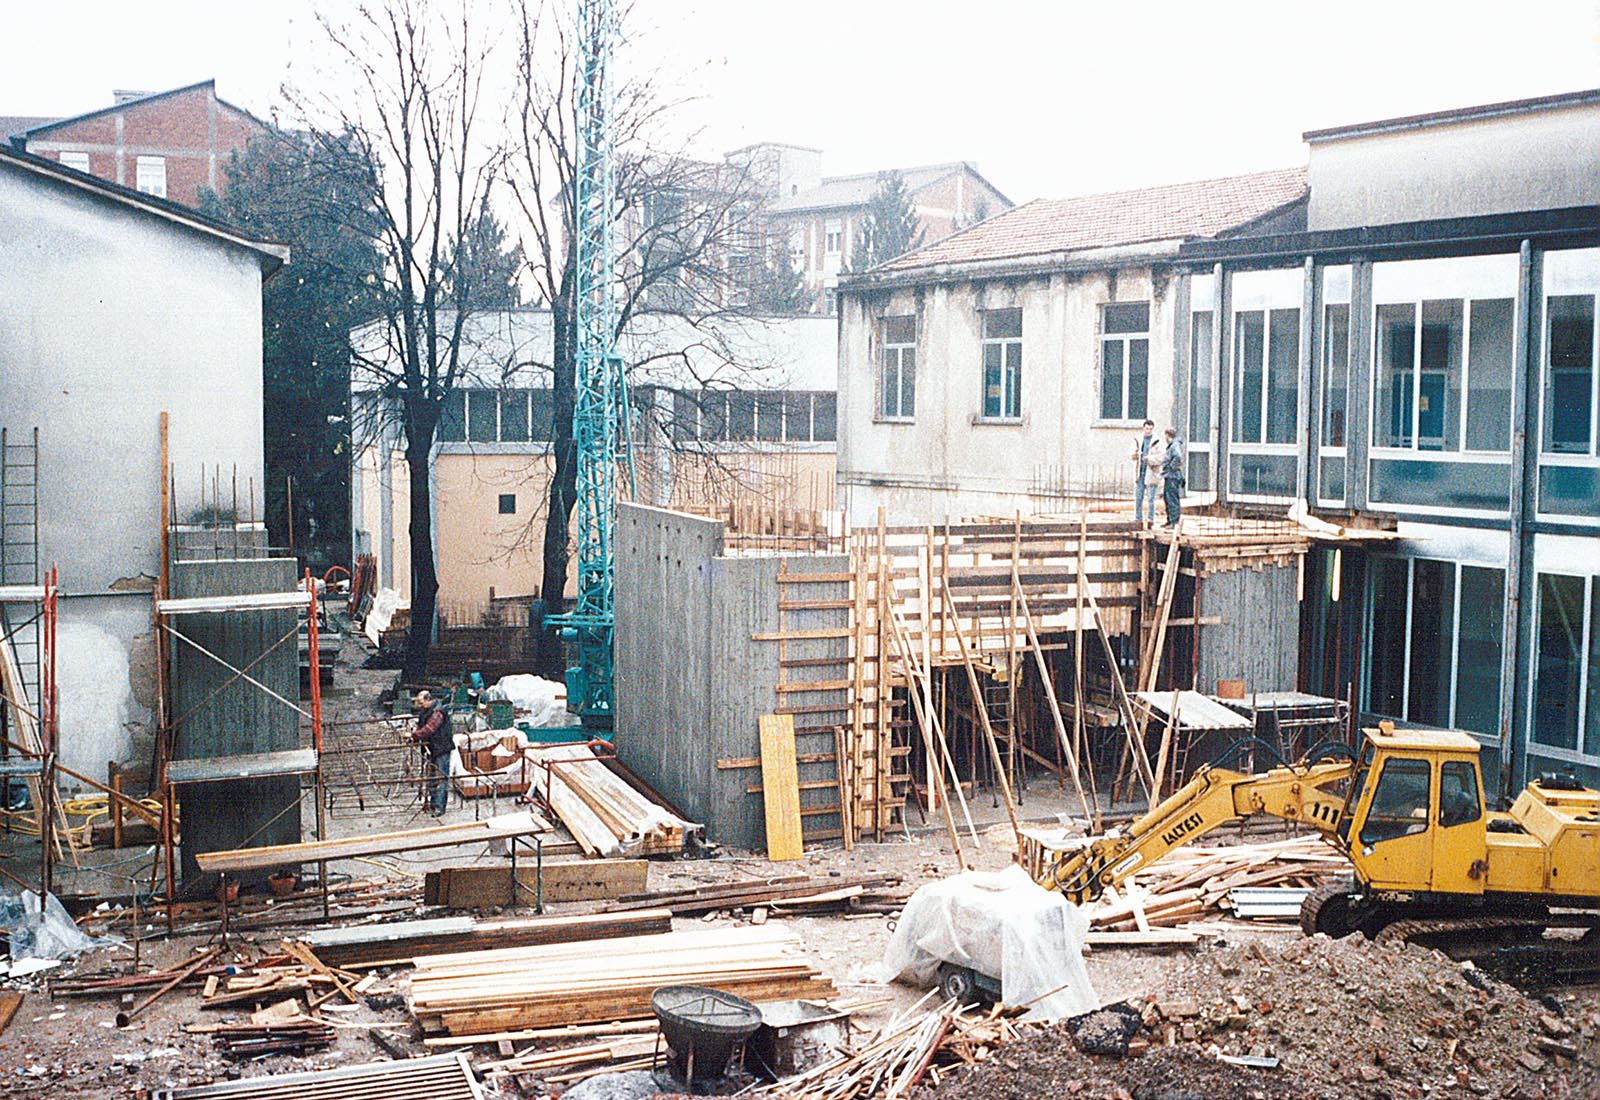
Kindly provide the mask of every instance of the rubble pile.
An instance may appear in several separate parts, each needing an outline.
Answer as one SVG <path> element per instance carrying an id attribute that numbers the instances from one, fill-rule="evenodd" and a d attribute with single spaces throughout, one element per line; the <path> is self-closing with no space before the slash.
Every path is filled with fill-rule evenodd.
<path id="1" fill-rule="evenodd" d="M 1600 1006 L 1593 997 L 1533 998 L 1425 948 L 1401 944 L 1374 944 L 1356 936 L 1337 941 L 1318 936 L 1275 949 L 1255 943 L 1210 951 L 1183 964 L 1162 983 L 1162 992 L 1131 1004 L 1140 1022 L 1126 1042 L 1127 1057 L 1085 1052 L 1122 1044 L 1114 1020 L 1101 1013 L 1059 1024 L 997 1049 L 986 1060 L 949 1074 L 937 1088 L 923 1089 L 922 1100 L 1010 1100 L 1046 1096 L 1102 1100 L 1278 1100 L 1413 1100 L 1420 1097 L 1585 1098 L 1600 1095 Z"/>

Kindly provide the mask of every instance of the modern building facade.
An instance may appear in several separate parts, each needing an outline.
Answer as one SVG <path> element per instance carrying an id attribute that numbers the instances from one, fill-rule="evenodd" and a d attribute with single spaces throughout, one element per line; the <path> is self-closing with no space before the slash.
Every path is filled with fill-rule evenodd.
<path id="1" fill-rule="evenodd" d="M 843 284 L 840 493 L 855 513 L 887 501 L 903 519 L 975 510 L 1047 509 L 1052 490 L 1079 493 L 1132 482 L 1123 453 L 1142 398 L 1147 416 L 1175 424 L 1188 443 L 1187 504 L 1225 511 L 1308 511 L 1341 522 L 1390 525 L 1399 537 L 1381 551 L 1329 547 L 1308 557 L 1302 600 L 1301 688 L 1355 700 L 1366 716 L 1469 730 L 1484 744 L 1486 772 L 1503 791 L 1544 770 L 1571 769 L 1592 784 L 1600 779 L 1600 337 L 1600 89 L 1310 132 L 1303 197 L 1254 220 L 1208 229 L 1200 217 L 1216 194 L 1195 195 L 1187 233 L 1152 233 L 1136 247 L 1092 235 L 1087 248 L 1061 249 L 1076 203 L 1034 223 L 1035 203 Z M 1110 196 L 1095 224 L 1116 223 L 1139 205 L 1133 196 Z M 908 417 L 903 397 L 906 348 L 915 359 L 917 402 Z"/>

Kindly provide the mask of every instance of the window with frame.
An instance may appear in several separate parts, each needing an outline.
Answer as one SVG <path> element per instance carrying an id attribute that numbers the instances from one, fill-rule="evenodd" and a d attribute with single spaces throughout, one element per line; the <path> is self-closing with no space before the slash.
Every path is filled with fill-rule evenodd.
<path id="1" fill-rule="evenodd" d="M 1360 835 L 1361 844 L 1368 845 L 1422 832 L 1427 828 L 1431 777 L 1431 766 L 1427 760 L 1405 758 L 1389 758 L 1382 767 Z"/>
<path id="2" fill-rule="evenodd" d="M 1105 303 L 1101 308 L 1101 370 L 1100 419 L 1110 421 L 1141 420 L 1147 416 L 1149 351 L 1149 306 L 1147 302 Z"/>
<path id="3" fill-rule="evenodd" d="M 158 197 L 166 197 L 167 187 L 166 158 L 159 156 L 151 156 L 141 155 L 136 157 L 136 190 Z"/>
<path id="4" fill-rule="evenodd" d="M 1544 451 L 1548 453 L 1585 455 L 1594 454 L 1594 416 L 1597 374 L 1595 325 L 1596 319 L 1596 298 L 1593 294 L 1552 295 L 1546 300 L 1545 346 Z"/>
<path id="5" fill-rule="evenodd" d="M 1022 312 L 1019 308 L 982 311 L 982 393 L 981 418 L 985 420 L 1017 420 L 1021 418 L 1020 387 L 1022 364 Z"/>
<path id="6" fill-rule="evenodd" d="M 1600 587 L 1593 576 L 1540 573 L 1537 580 L 1536 650 L 1531 736 L 1537 744 L 1600 758 Z"/>
<path id="7" fill-rule="evenodd" d="M 1430 299 L 1417 302 L 1381 303 L 1376 306 L 1376 351 L 1372 440 L 1374 446 L 1437 452 L 1505 452 L 1509 447 L 1514 306 L 1511 298 L 1486 299 Z"/>
<path id="8" fill-rule="evenodd" d="M 1350 306 L 1344 303 L 1326 305 L 1324 313 L 1323 358 L 1322 367 L 1323 381 L 1322 442 L 1323 447 L 1338 448 L 1346 446 L 1346 428 L 1349 360 Z"/>
<path id="9" fill-rule="evenodd" d="M 825 224 L 825 253 L 836 255 L 842 253 L 844 244 L 844 230 L 843 221 L 836 219 L 830 219 Z"/>
<path id="10" fill-rule="evenodd" d="M 1438 817 L 1439 826 L 1448 828 L 1477 821 L 1483 812 L 1476 769 L 1469 762 L 1457 760 L 1441 763 Z"/>
<path id="11" fill-rule="evenodd" d="M 58 157 L 59 161 L 63 166 L 87 173 L 90 169 L 90 162 L 89 153 L 82 151 L 61 151 Z"/>
<path id="12" fill-rule="evenodd" d="M 1300 311 L 1295 308 L 1241 311 L 1235 314 L 1234 398 L 1232 440 L 1238 443 L 1290 444 L 1296 441 L 1298 389 L 1298 351 Z"/>
<path id="13" fill-rule="evenodd" d="M 882 317 L 880 325 L 879 417 L 891 420 L 911 420 L 915 413 L 916 321 L 914 316 Z"/>
<path id="14" fill-rule="evenodd" d="M 1366 629 L 1367 709 L 1377 714 L 1431 726 L 1467 730 L 1492 737 L 1499 729 L 1504 610 L 1504 570 L 1440 560 L 1379 557 L 1372 559 Z"/>
<path id="15" fill-rule="evenodd" d="M 498 514 L 503 515 L 512 515 L 516 514 L 516 496 L 513 492 L 506 494 L 499 494 L 498 499 Z"/>
<path id="16" fill-rule="evenodd" d="M 1194 312 L 1191 316 L 1191 377 L 1189 435 L 1191 443 L 1204 444 L 1210 442 L 1212 425 L 1212 407 L 1214 387 L 1213 345 L 1212 338 L 1213 312 L 1207 310 Z"/>

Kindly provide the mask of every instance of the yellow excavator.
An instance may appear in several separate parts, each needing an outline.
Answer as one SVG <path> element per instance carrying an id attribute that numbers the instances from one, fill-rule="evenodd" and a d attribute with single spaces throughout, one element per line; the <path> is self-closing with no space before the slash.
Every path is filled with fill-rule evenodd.
<path id="1" fill-rule="evenodd" d="M 1059 857 L 1038 881 L 1078 904 L 1088 903 L 1173 850 L 1230 821 L 1264 814 L 1315 828 L 1351 862 L 1353 874 L 1315 889 L 1302 903 L 1300 922 L 1305 932 L 1341 937 L 1356 932 L 1381 940 L 1403 939 L 1442 947 L 1455 957 L 1497 962 L 1499 970 L 1571 980 L 1600 970 L 1600 794 L 1565 775 L 1548 775 L 1528 784 L 1505 813 L 1485 809 L 1477 740 L 1459 731 L 1398 730 L 1388 721 L 1365 731 L 1359 753 L 1340 743 L 1323 746 L 1301 761 L 1251 775 L 1207 764 L 1182 788 L 1125 828 Z M 1552 928 L 1588 929 L 1579 938 L 1543 936 Z"/>

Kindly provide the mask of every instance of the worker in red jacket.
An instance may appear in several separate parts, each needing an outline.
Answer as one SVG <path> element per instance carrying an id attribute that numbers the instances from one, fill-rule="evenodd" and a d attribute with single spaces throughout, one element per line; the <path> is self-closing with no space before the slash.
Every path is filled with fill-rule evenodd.
<path id="1" fill-rule="evenodd" d="M 447 808 L 449 789 L 450 757 L 454 746 L 448 716 L 429 691 L 423 690 L 413 698 L 415 724 L 408 738 L 424 747 L 427 759 L 426 778 L 430 815 L 442 816 Z"/>

